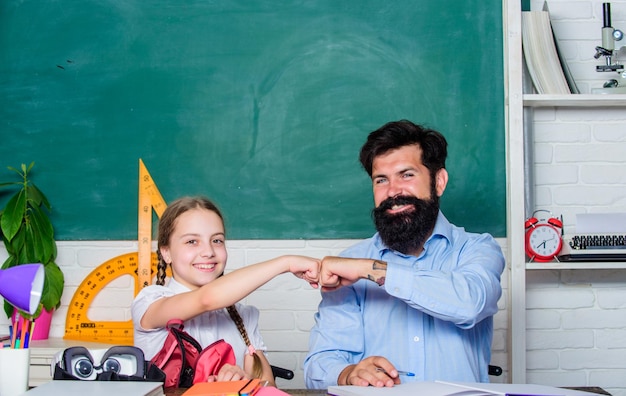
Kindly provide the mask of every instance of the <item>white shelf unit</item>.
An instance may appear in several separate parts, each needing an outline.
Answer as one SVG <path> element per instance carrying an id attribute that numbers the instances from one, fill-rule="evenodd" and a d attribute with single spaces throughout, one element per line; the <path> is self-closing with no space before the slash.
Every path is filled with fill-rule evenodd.
<path id="1" fill-rule="evenodd" d="M 524 247 L 525 197 L 525 183 L 519 183 L 526 178 L 524 171 L 524 114 L 526 109 L 541 107 L 569 107 L 592 108 L 626 107 L 626 94 L 610 94 L 544 95 L 524 94 L 523 85 L 523 64 L 521 34 L 521 0 L 503 0 L 504 59 L 505 89 L 507 189 L 507 260 L 510 272 L 508 337 L 509 365 L 509 382 L 514 383 L 526 383 L 526 270 L 601 269 L 626 269 L 626 262 L 576 262 L 528 263 L 526 259 Z"/>

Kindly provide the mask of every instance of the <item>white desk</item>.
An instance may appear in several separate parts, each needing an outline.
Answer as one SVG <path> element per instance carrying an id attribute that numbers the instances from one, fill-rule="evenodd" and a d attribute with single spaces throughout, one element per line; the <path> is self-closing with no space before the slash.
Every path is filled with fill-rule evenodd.
<path id="1" fill-rule="evenodd" d="M 67 340 L 60 338 L 50 338 L 47 340 L 33 340 L 29 346 L 30 354 L 29 387 L 34 387 L 50 381 L 52 378 L 52 372 L 51 368 L 54 356 L 58 352 L 73 346 L 83 346 L 89 349 L 107 349 L 111 347 L 111 344 L 71 340 Z"/>

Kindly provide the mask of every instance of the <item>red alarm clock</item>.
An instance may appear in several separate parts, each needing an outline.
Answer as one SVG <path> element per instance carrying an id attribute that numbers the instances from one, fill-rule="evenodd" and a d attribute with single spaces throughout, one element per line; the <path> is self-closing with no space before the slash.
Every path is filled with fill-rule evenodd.
<path id="1" fill-rule="evenodd" d="M 532 217 L 526 220 L 525 225 L 526 232 L 525 237 L 525 247 L 526 253 L 531 261 L 544 262 L 552 261 L 560 252 L 562 248 L 562 230 L 563 226 L 561 220 L 555 217 L 550 217 L 547 219 L 540 219 L 534 216 L 539 212 L 546 212 L 552 215 L 548 210 L 538 210 L 534 212 Z"/>

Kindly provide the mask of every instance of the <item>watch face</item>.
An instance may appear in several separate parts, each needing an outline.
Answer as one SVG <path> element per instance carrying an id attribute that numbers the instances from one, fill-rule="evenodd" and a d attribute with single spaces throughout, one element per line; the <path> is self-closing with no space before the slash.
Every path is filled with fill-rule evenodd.
<path id="1" fill-rule="evenodd" d="M 562 243 L 560 234 L 558 230 L 548 225 L 538 225 L 531 230 L 528 239 L 528 247 L 533 254 L 542 257 L 554 257 L 559 253 Z"/>

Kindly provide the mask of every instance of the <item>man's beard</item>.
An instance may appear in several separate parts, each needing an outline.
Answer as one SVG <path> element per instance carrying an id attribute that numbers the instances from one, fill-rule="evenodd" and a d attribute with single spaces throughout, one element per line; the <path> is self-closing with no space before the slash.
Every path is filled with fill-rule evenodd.
<path id="1" fill-rule="evenodd" d="M 415 197 L 407 196 L 400 196 L 389 198 L 384 201 L 377 207 L 373 209 L 372 214 L 376 228 L 383 242 L 390 248 L 405 254 L 416 254 L 422 247 L 434 228 L 437 218 L 439 210 L 439 198 L 433 190 L 430 199 L 424 200 Z M 395 205 L 412 205 L 412 208 L 396 214 L 391 214 L 386 211 L 390 209 Z"/>

